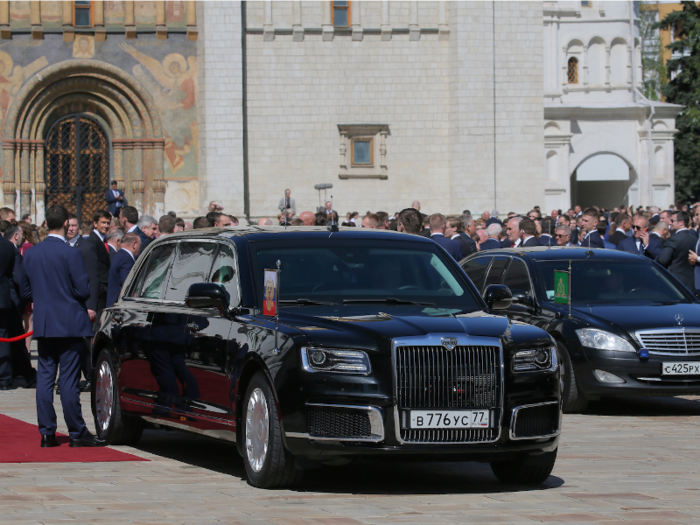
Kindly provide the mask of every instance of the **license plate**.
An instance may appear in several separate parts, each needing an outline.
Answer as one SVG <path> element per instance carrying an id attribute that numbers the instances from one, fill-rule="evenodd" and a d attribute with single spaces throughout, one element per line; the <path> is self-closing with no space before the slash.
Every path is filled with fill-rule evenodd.
<path id="1" fill-rule="evenodd" d="M 410 424 L 410 428 L 415 430 L 420 429 L 454 429 L 477 428 L 489 428 L 491 419 L 491 411 L 486 409 L 481 410 L 411 410 L 409 418 Z"/>
<path id="2" fill-rule="evenodd" d="M 700 375 L 700 362 L 662 362 L 662 375 L 666 376 L 673 375 Z"/>

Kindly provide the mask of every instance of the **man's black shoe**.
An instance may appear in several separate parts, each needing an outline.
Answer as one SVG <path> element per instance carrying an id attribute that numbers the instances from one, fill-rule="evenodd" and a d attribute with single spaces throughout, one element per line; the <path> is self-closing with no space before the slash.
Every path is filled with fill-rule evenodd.
<path id="1" fill-rule="evenodd" d="M 60 444 L 57 440 L 55 436 L 56 435 L 42 435 L 41 440 L 41 448 L 45 448 L 54 447 L 60 446 Z"/>
<path id="2" fill-rule="evenodd" d="M 91 381 L 86 381 L 82 388 L 79 390 L 82 392 L 91 392 L 92 388 L 92 384 Z"/>
<path id="3" fill-rule="evenodd" d="M 27 381 L 23 387 L 23 388 L 28 389 L 32 389 L 36 388 L 37 382 L 37 375 L 35 374 L 33 378 L 31 380 Z"/>
<path id="4" fill-rule="evenodd" d="M 17 387 L 11 384 L 7 385 L 4 385 L 0 386 L 0 391 L 4 391 L 13 390 L 17 388 Z"/>
<path id="5" fill-rule="evenodd" d="M 70 439 L 70 447 L 102 447 L 106 446 L 106 442 L 100 439 L 88 432 L 86 432 L 82 437 L 75 439 Z"/>

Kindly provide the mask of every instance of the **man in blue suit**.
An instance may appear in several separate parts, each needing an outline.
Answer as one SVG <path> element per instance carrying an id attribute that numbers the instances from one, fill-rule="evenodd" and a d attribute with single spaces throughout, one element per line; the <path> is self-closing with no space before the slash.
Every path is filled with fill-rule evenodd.
<path id="1" fill-rule="evenodd" d="M 444 215 L 438 213 L 431 216 L 430 219 L 430 238 L 445 249 L 456 261 L 460 261 L 464 257 L 460 243 L 455 240 L 447 239 L 445 236 L 446 224 L 446 219 Z"/>
<path id="2" fill-rule="evenodd" d="M 633 222 L 634 236 L 631 238 L 627 237 L 619 241 L 617 246 L 617 250 L 625 251 L 631 253 L 645 256 L 654 259 L 662 252 L 662 244 L 660 238 L 655 235 L 650 235 L 649 230 L 649 222 L 644 216 L 635 216 Z"/>
<path id="3" fill-rule="evenodd" d="M 53 400 L 53 390 L 59 366 L 61 372 L 59 380 L 61 402 L 69 434 L 71 447 L 104 446 L 105 442 L 98 439 L 88 431 L 81 410 L 78 384 L 80 372 L 81 356 L 85 343 L 83 338 L 93 336 L 90 316 L 87 311 L 86 301 L 90 296 L 90 286 L 82 254 L 68 245 L 65 238 L 68 221 L 68 211 L 61 205 L 49 207 L 46 213 L 46 221 L 49 232 L 47 239 L 26 252 L 24 267 L 32 292 L 34 304 L 34 336 L 38 344 L 38 365 L 36 395 L 38 424 L 41 435 L 41 447 L 60 446 L 55 436 L 57 426 Z"/>
<path id="4" fill-rule="evenodd" d="M 604 242 L 597 230 L 600 212 L 594 208 L 588 208 L 583 213 L 581 221 L 582 221 L 582 231 L 586 232 L 585 235 L 578 244 L 582 247 L 593 248 L 605 248 Z"/>
<path id="5" fill-rule="evenodd" d="M 121 248 L 115 255 L 110 266 L 108 282 L 107 307 L 112 306 L 116 301 L 124 283 L 140 251 L 141 245 L 140 237 L 134 233 L 128 233 L 122 239 L 121 244 Z"/>
<path id="6" fill-rule="evenodd" d="M 15 306 L 12 300 L 13 274 L 15 263 L 15 245 L 0 235 L 0 338 L 9 338 L 12 326 L 11 321 L 13 312 Z M 11 343 L 5 342 L 0 342 L 0 390 L 9 390 L 13 388 L 12 372 Z"/>
<path id="7" fill-rule="evenodd" d="M 115 217 L 119 217 L 122 208 L 128 205 L 128 203 L 122 191 L 118 189 L 118 182 L 113 180 L 111 183 L 111 189 L 106 192 L 105 197 L 106 201 L 108 204 L 108 211 Z"/>
<path id="8" fill-rule="evenodd" d="M 497 223 L 493 223 L 487 226 L 486 231 L 488 238 L 487 240 L 480 244 L 481 251 L 492 249 L 496 249 L 501 248 L 501 241 L 499 240 L 502 230 L 501 225 Z"/>

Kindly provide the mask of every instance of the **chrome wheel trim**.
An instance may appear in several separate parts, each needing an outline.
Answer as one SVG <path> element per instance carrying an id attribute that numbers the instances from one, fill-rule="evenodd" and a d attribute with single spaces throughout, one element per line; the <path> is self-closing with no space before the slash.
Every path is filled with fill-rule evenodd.
<path id="1" fill-rule="evenodd" d="M 263 392 L 260 388 L 255 388 L 251 394 L 248 400 L 246 412 L 245 442 L 246 446 L 246 454 L 249 466 L 255 473 L 259 473 L 263 467 L 267 456 L 269 441 L 269 413 L 266 398 Z"/>
<path id="2" fill-rule="evenodd" d="M 99 429 L 103 431 L 107 430 L 112 420 L 114 403 L 114 385 L 112 372 L 111 368 L 107 362 L 103 360 L 97 372 L 97 378 L 95 386 L 95 402 L 96 418 Z"/>

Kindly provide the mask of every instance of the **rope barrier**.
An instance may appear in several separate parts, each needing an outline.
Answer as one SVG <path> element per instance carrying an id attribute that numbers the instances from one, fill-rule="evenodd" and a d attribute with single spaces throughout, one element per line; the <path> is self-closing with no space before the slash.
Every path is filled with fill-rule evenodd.
<path id="1" fill-rule="evenodd" d="M 11 338 L 0 338 L 0 342 L 5 343 L 10 343 L 25 339 L 33 335 L 33 330 L 22 335 Z"/>

